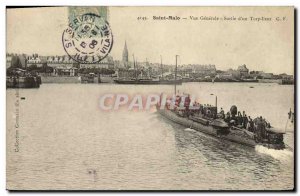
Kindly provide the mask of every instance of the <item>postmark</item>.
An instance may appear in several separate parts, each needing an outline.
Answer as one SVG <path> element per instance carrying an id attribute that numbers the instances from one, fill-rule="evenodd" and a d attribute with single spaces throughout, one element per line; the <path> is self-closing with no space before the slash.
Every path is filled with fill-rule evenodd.
<path id="1" fill-rule="evenodd" d="M 110 52 L 112 48 L 113 44 L 113 36 L 112 31 L 108 22 L 101 17 L 95 14 L 89 13 L 78 16 L 71 20 L 67 28 L 63 31 L 62 38 L 62 42 L 64 49 L 69 56 L 74 60 L 80 63 L 88 64 L 97 63 L 104 59 Z"/>

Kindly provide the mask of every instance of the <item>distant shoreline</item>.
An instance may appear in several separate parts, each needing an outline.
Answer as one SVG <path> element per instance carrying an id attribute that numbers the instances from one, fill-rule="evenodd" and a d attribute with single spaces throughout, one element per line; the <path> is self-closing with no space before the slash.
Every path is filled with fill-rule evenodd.
<path id="1" fill-rule="evenodd" d="M 78 76 L 41 76 L 42 84 L 49 83 L 81 83 L 80 77 Z"/>
<path id="2" fill-rule="evenodd" d="M 81 83 L 81 81 L 80 76 L 41 76 L 42 84 L 51 83 L 67 84 L 72 83 Z M 102 83 L 113 83 L 113 81 L 112 77 L 106 76 L 101 76 L 101 79 Z M 94 84 L 95 83 L 98 83 L 98 80 L 96 76 Z"/>
<path id="3" fill-rule="evenodd" d="M 41 79 L 43 84 L 52 83 L 66 84 L 71 83 L 81 83 L 80 76 L 41 76 Z M 258 82 L 237 81 L 215 81 L 215 83 L 273 83 L 282 84 L 283 79 L 276 79 L 278 80 L 272 79 L 259 79 Z M 114 83 L 113 78 L 114 77 L 106 76 L 101 76 L 101 83 Z M 186 81 L 182 83 L 213 83 L 210 81 Z M 95 81 L 94 83 L 99 83 Z M 289 85 L 293 85 L 292 83 Z"/>

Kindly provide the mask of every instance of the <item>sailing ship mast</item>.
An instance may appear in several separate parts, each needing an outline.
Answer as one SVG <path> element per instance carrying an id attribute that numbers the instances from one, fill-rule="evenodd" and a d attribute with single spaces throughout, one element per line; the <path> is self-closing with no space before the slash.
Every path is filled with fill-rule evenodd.
<path id="1" fill-rule="evenodd" d="M 175 96 L 176 94 L 176 88 L 177 74 L 177 57 L 180 55 L 176 55 L 176 60 L 175 73 L 175 82 L 174 80 L 175 86 L 175 90 L 174 88 L 175 92 Z"/>
<path id="2" fill-rule="evenodd" d="M 134 74 L 136 81 L 137 79 L 136 66 L 135 57 L 134 59 L 134 54 L 131 56 L 133 56 L 134 70 Z"/>
<path id="3" fill-rule="evenodd" d="M 161 79 L 163 79 L 163 73 L 162 60 L 162 56 L 160 54 L 161 62 L 161 66 L 160 64 L 161 72 Z"/>
<path id="4" fill-rule="evenodd" d="M 138 67 L 138 63 L 137 58 L 135 63 L 136 71 L 135 69 L 136 73 L 136 81 L 138 78 L 139 74 Z"/>

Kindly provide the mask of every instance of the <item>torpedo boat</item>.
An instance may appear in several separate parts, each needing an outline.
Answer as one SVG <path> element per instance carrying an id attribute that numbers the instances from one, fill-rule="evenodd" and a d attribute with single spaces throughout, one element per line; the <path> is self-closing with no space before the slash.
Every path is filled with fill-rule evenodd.
<path id="1" fill-rule="evenodd" d="M 254 147 L 257 145 L 261 145 L 273 149 L 284 149 L 285 145 L 283 139 L 284 132 L 271 126 L 266 120 L 260 117 L 254 119 L 247 123 L 247 127 L 243 124 L 238 124 L 245 119 L 245 117 L 239 116 L 235 116 L 234 111 L 228 117 L 224 117 L 224 115 L 216 112 L 218 107 L 210 106 L 200 105 L 200 108 L 196 110 L 190 110 L 185 107 L 176 107 L 173 109 L 171 109 L 167 106 L 162 109 L 158 104 L 157 107 L 157 112 L 161 115 L 170 120 L 187 128 L 190 128 L 195 130 L 218 138 L 221 140 L 226 140 L 237 143 L 252 147 Z M 235 110 L 236 106 L 232 106 L 233 110 Z"/>
<path id="2" fill-rule="evenodd" d="M 238 111 L 237 106 L 233 105 L 230 109 L 230 111 L 225 114 L 222 108 L 218 114 L 217 101 L 217 95 L 216 98 L 216 103 L 214 107 L 208 104 L 192 103 L 190 97 L 185 95 L 183 96 L 177 95 L 176 84 L 175 85 L 175 90 L 174 94 L 176 95 L 175 100 L 167 100 L 165 103 L 161 100 L 156 106 L 158 113 L 168 119 L 187 128 L 191 128 L 197 131 L 205 133 L 218 138 L 221 140 L 226 140 L 248 146 L 253 147 L 260 145 L 273 149 L 278 149 L 278 150 L 286 148 L 283 139 L 284 131 L 275 128 L 261 116 L 254 119 L 244 113 L 242 114 Z M 175 79 L 176 81 L 177 69 L 177 54 L 176 56 Z"/>

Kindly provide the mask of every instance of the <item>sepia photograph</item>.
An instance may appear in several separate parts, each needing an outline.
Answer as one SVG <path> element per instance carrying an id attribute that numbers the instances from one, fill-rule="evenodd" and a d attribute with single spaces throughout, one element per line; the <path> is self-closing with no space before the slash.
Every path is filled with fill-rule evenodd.
<path id="1" fill-rule="evenodd" d="M 219 191 L 295 191 L 295 134 L 296 130 L 295 107 L 295 8 L 291 6 L 154 6 L 78 6 L 20 7 L 6 6 L 6 189 L 10 191 L 30 191 L 34 190 L 51 191 Z"/>

